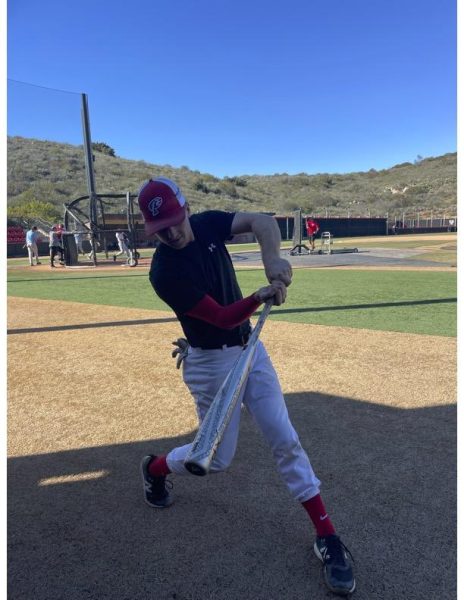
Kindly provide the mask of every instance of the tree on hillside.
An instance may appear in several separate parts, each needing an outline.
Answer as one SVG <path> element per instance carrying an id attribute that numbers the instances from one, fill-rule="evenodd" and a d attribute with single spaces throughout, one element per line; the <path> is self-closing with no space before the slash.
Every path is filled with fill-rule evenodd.
<path id="1" fill-rule="evenodd" d="M 92 149 L 101 153 L 114 157 L 116 156 L 115 151 L 114 149 L 107 144 L 102 142 L 93 142 L 92 145 Z"/>
<path id="2" fill-rule="evenodd" d="M 7 207 L 7 214 L 8 218 L 18 219 L 26 222 L 28 227 L 31 227 L 38 218 L 47 222 L 55 222 L 61 219 L 61 215 L 57 208 L 52 203 L 43 201 L 37 199 L 33 191 L 29 189 L 18 196 L 14 203 Z"/>

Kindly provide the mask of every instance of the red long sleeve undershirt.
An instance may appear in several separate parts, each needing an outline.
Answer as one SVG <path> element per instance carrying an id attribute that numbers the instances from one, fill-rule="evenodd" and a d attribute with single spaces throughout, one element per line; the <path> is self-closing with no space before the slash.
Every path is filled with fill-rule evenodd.
<path id="1" fill-rule="evenodd" d="M 219 328 L 226 329 L 233 329 L 248 319 L 256 310 L 260 306 L 261 302 L 256 300 L 253 295 L 226 306 L 219 305 L 210 295 L 205 295 L 191 310 L 186 313 L 187 315 L 207 322 Z"/>

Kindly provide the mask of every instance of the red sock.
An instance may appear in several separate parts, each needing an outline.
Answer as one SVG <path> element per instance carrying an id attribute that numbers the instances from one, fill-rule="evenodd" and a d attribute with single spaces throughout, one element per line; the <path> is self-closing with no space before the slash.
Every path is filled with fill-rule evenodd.
<path id="1" fill-rule="evenodd" d="M 160 456 L 155 458 L 150 462 L 148 467 L 148 471 L 151 475 L 155 477 L 168 475 L 171 471 L 167 465 L 166 456 Z"/>
<path id="2" fill-rule="evenodd" d="M 316 529 L 317 536 L 324 537 L 330 535 L 335 534 L 335 529 L 327 513 L 320 495 L 319 494 L 302 503 L 303 506 L 309 515 Z"/>

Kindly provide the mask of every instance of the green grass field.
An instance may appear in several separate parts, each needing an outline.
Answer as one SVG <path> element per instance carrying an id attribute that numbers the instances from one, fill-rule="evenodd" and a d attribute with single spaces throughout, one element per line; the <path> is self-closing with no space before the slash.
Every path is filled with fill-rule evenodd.
<path id="1" fill-rule="evenodd" d="M 456 336 L 456 272 L 396 271 L 299 269 L 294 271 L 294 277 L 285 306 L 274 308 L 271 318 L 286 321 L 378 330 L 447 336 Z M 130 269 L 125 273 L 97 272 L 72 272 L 61 270 L 51 272 L 27 271 L 10 269 L 8 273 L 8 295 L 26 297 L 149 309 L 170 310 L 153 292 L 146 271 L 141 272 Z M 262 269 L 238 271 L 238 278 L 245 296 L 266 283 Z"/>

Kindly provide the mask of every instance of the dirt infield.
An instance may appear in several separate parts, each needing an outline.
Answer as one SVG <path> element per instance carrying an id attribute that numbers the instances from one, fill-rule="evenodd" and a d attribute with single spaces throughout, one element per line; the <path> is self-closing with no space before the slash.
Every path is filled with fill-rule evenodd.
<path id="1" fill-rule="evenodd" d="M 9 600 L 284 600 L 331 598 L 322 583 L 319 563 L 312 553 L 313 530 L 303 510 L 291 498 L 275 471 L 270 452 L 244 411 L 238 452 L 231 468 L 225 473 L 205 478 L 175 478 L 175 506 L 162 512 L 144 505 L 138 473 L 140 457 L 149 452 L 161 453 L 192 439 L 197 424 L 193 405 L 170 356 L 171 342 L 182 333 L 172 313 L 18 298 L 8 298 L 8 484 Z M 266 323 L 262 336 L 280 377 L 291 417 L 323 486 L 321 490 L 334 522 L 356 559 L 359 600 L 415 600 L 455 598 L 456 465 L 455 460 L 456 341 L 448 338 L 297 324 L 271 321 Z"/>

